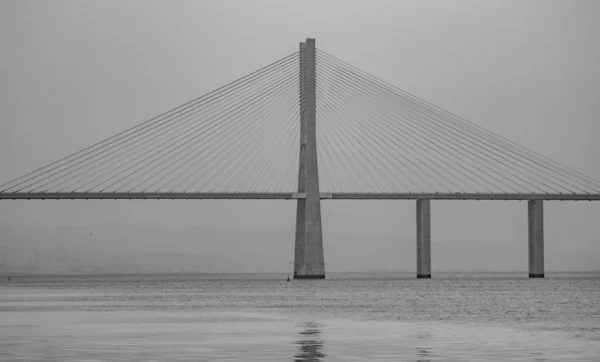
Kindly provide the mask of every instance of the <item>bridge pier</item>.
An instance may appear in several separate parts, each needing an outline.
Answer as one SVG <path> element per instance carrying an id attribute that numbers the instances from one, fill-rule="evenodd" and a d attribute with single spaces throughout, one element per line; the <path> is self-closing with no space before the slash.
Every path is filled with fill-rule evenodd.
<path id="1" fill-rule="evenodd" d="M 294 264 L 294 279 L 325 279 L 321 216 L 316 139 L 316 84 L 315 61 L 315 39 L 307 39 L 305 43 L 300 43 L 299 61 L 300 65 L 300 150 L 299 171 L 298 192 L 307 194 L 305 199 L 298 199 L 296 222 L 295 255 Z"/>
<path id="2" fill-rule="evenodd" d="M 430 220 L 430 199 L 418 199 L 416 204 L 417 208 L 417 266 L 417 278 L 431 278 L 431 256 L 430 239 L 431 235 L 430 228 L 431 225 Z"/>
<path id="3" fill-rule="evenodd" d="M 528 200 L 528 247 L 529 269 L 529 278 L 544 278 L 544 241 L 543 218 L 543 200 Z"/>

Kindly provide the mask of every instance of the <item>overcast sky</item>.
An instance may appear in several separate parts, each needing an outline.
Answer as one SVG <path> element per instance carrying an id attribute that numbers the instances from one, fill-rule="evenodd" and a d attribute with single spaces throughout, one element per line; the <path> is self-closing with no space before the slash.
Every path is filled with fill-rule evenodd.
<path id="1" fill-rule="evenodd" d="M 592 177 L 600 180 L 600 66 L 600 2 L 592 1 L 222 1 L 0 1 L 0 184 L 137 124 L 298 50 L 298 43 L 313 36 L 319 48 L 458 115 Z M 199 225 L 237 227 L 294 227 L 295 204 L 290 201 L 0 201 L 0 223 L 47 226 L 91 224 L 109 222 L 162 225 L 175 228 Z M 468 237 L 487 242 L 522 239 L 522 253 L 526 251 L 526 202 L 454 202 L 433 202 L 433 250 L 435 263 L 435 245 Z M 414 234 L 414 201 L 362 202 L 324 202 L 324 229 Z M 576 250 L 600 250 L 600 202 L 554 202 L 546 204 L 546 244 L 571 243 Z M 600 257 L 585 262 L 600 266 Z"/>

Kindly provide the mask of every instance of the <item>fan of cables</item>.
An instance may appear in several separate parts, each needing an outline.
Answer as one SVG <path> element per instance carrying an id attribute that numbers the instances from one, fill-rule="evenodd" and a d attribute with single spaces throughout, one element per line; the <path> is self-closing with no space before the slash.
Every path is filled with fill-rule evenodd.
<path id="1" fill-rule="evenodd" d="M 317 135 L 320 187 L 323 192 L 346 193 L 489 193 L 495 194 L 516 193 L 547 194 L 596 194 L 600 192 L 599 182 L 477 126 L 354 67 L 317 48 L 316 57 L 316 69 Z"/>
<path id="2" fill-rule="evenodd" d="M 64 193 L 77 192 L 104 193 L 152 192 L 172 193 L 220 192 L 225 193 L 252 192 L 293 192 L 297 187 L 300 118 L 299 113 L 299 58 L 296 52 L 233 82 L 134 127 L 12 181 L 0 186 L 0 192 L 23 193 Z"/>

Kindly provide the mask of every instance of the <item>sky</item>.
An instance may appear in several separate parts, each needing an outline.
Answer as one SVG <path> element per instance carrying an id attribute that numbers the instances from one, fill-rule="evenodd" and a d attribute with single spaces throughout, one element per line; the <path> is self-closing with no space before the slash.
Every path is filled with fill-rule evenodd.
<path id="1" fill-rule="evenodd" d="M 4 1 L 0 2 L 0 184 L 10 180 L 139 123 L 238 78 L 297 50 L 299 41 L 314 37 L 318 48 L 472 122 L 599 180 L 600 82 L 599 2 L 591 1 L 207 1 Z M 122 223 L 182 228 L 190 226 L 293 228 L 295 220 L 295 204 L 291 201 L 0 201 L 0 224 L 46 226 Z M 526 202 L 467 202 L 433 201 L 432 206 L 433 261 L 435 266 L 435 245 L 470 238 L 486 243 L 509 241 L 506 245 L 523 245 L 516 253 L 526 252 Z M 414 235 L 415 201 L 328 201 L 323 203 L 324 229 Z M 552 245 L 570 242 L 583 258 L 570 261 L 575 268 L 590 250 L 600 251 L 600 202 L 546 202 L 545 215 L 548 267 L 561 256 L 552 254 Z M 586 267 L 600 267 L 600 257 L 585 260 Z M 493 255 L 466 255 L 457 265 L 468 263 L 469 259 Z"/>

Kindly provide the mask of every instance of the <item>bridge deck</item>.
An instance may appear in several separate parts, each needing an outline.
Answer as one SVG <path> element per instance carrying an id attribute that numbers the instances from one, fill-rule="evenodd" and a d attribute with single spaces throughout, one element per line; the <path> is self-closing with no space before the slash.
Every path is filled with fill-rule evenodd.
<path id="1" fill-rule="evenodd" d="M 302 199 L 307 196 L 303 193 L 175 193 L 156 193 L 126 192 L 124 193 L 0 193 L 0 200 L 35 199 L 68 199 L 72 200 L 79 199 L 206 199 L 241 199 L 268 200 L 279 199 L 283 200 Z M 442 200 L 563 200 L 596 201 L 600 200 L 600 194 L 534 194 L 518 193 L 506 194 L 472 193 L 327 193 L 321 192 L 321 199 L 350 200 L 415 200 L 419 199 Z"/>

